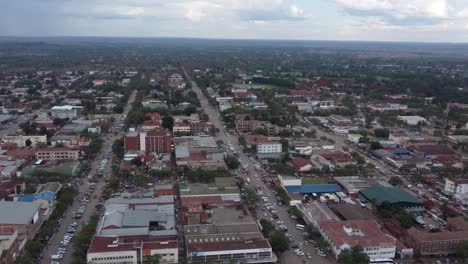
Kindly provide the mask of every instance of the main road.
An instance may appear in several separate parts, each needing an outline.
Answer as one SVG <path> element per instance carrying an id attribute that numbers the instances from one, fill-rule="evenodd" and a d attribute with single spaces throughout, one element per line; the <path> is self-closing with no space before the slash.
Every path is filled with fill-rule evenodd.
<path id="1" fill-rule="evenodd" d="M 98 178 L 98 181 L 96 182 L 94 192 L 91 193 L 87 206 L 80 219 L 73 219 L 73 212 L 78 211 L 81 202 L 90 188 L 90 183 L 87 175 L 82 175 L 81 179 L 81 183 L 77 190 L 78 192 L 73 203 L 65 212 L 61 222 L 57 230 L 51 238 L 45 248 L 44 247 L 41 263 L 46 264 L 51 263 L 51 255 L 55 255 L 67 231 L 69 225 L 75 221 L 77 222 L 76 235 L 83 227 L 82 221 L 87 221 L 96 211 L 96 207 L 98 204 L 102 194 L 102 190 L 105 186 L 105 179 L 111 175 L 111 167 L 113 155 L 110 153 L 108 161 L 103 173 L 103 177 Z M 122 129 L 118 134 L 109 133 L 108 135 L 104 135 L 105 138 L 100 151 L 96 156 L 91 166 L 89 175 L 95 175 L 104 156 L 110 152 L 111 152 L 111 146 L 115 140 L 123 136 L 124 131 Z M 135 100 L 136 94 L 136 90 L 131 93 L 123 114 L 114 115 L 115 119 L 115 124 L 123 123 L 125 117 L 131 109 L 132 105 Z M 72 263 L 73 247 L 73 239 L 72 239 L 60 263 Z"/>
<path id="2" fill-rule="evenodd" d="M 255 165 L 257 161 L 252 161 L 244 154 L 239 145 L 238 137 L 230 135 L 222 123 L 220 114 L 208 101 L 208 100 L 196 83 L 196 82 L 190 80 L 190 76 L 185 72 L 187 79 L 191 81 L 192 89 L 197 95 L 199 99 L 202 108 L 208 116 L 212 124 L 219 129 L 219 133 L 217 135 L 217 139 L 222 141 L 227 144 L 230 142 L 234 148 L 238 150 L 242 164 L 248 165 L 247 173 L 238 174 L 245 178 L 249 177 L 251 181 L 250 186 L 260 186 L 267 195 L 270 201 L 275 205 L 275 196 L 269 188 L 262 182 L 261 177 L 253 177 L 257 173 L 255 170 Z M 312 259 L 308 259 L 304 256 L 298 256 L 289 250 L 281 254 L 280 259 L 281 263 L 295 264 L 308 263 L 321 263 L 325 264 L 330 263 L 337 263 L 329 257 L 325 258 L 318 256 L 312 246 L 303 244 L 304 238 L 302 231 L 296 229 L 297 222 L 288 215 L 288 206 L 277 206 L 276 210 L 278 211 L 279 220 L 284 222 L 288 229 L 288 233 L 292 235 L 292 240 L 299 243 L 303 248 L 304 253 L 311 253 Z M 258 218 L 261 219 L 263 215 L 263 211 L 262 214 L 258 214 Z"/>

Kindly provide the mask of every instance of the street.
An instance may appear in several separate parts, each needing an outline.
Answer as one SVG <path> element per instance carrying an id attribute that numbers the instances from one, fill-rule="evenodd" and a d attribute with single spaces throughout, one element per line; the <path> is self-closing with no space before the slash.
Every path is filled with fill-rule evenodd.
<path id="1" fill-rule="evenodd" d="M 76 230 L 76 235 L 83 227 L 82 221 L 87 221 L 96 211 L 96 207 L 99 203 L 103 188 L 105 187 L 105 179 L 111 175 L 111 167 L 113 155 L 111 154 L 103 173 L 103 177 L 97 177 L 98 181 L 96 182 L 94 191 L 91 194 L 85 210 L 80 219 L 73 219 L 73 212 L 78 211 L 81 202 L 90 187 L 90 183 L 87 175 L 82 175 L 82 184 L 78 187 L 76 198 L 71 206 L 66 211 L 63 217 L 63 219 L 58 229 L 50 239 L 47 246 L 43 249 L 43 256 L 41 260 L 42 264 L 51 263 L 51 255 L 55 255 L 64 237 L 70 224 L 76 221 L 77 225 Z M 94 175 L 96 172 L 104 155 L 110 152 L 113 142 L 117 139 L 123 136 L 124 131 L 122 130 L 116 135 L 109 133 L 103 136 L 104 140 L 101 150 L 96 156 L 91 166 L 89 175 Z M 126 120 L 121 116 L 126 116 L 130 110 L 136 96 L 136 91 L 133 91 L 129 98 L 128 102 L 123 114 L 115 115 L 116 123 Z M 67 250 L 60 262 L 63 263 L 71 263 L 73 252 L 73 243 L 69 243 Z"/>
<path id="2" fill-rule="evenodd" d="M 269 188 L 261 181 L 261 177 L 253 177 L 257 173 L 255 170 L 255 163 L 250 160 L 240 148 L 237 136 L 230 136 L 222 124 L 221 117 L 219 113 L 209 102 L 195 82 L 192 81 L 192 88 L 199 98 L 202 108 L 208 116 L 214 126 L 220 130 L 216 138 L 222 141 L 226 144 L 231 143 L 235 149 L 237 149 L 240 155 L 240 162 L 248 166 L 247 172 L 238 175 L 245 179 L 249 177 L 251 181 L 250 186 L 260 186 L 266 193 L 270 200 L 274 199 L 275 196 Z M 304 253 L 311 253 L 312 259 L 307 259 L 306 256 L 296 256 L 290 249 L 279 256 L 280 263 L 289 263 L 293 264 L 298 263 L 336 263 L 328 253 L 328 258 L 324 258 L 317 255 L 312 245 L 305 246 L 307 245 L 302 244 Z M 296 229 L 297 222 L 289 216 L 288 210 L 288 206 L 277 206 L 276 210 L 278 211 L 279 220 L 284 222 L 288 229 L 288 233 L 292 235 L 292 240 L 301 244 L 304 240 L 303 231 Z M 258 221 L 262 218 L 259 215 Z M 269 217 L 265 217 L 269 220 Z M 187 73 L 185 74 L 189 77 Z"/>

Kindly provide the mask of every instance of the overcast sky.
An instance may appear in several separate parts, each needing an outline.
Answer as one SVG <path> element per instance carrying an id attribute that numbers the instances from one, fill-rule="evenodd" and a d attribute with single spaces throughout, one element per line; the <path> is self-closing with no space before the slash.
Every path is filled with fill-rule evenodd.
<path id="1" fill-rule="evenodd" d="M 412 41 L 468 42 L 468 0 L 0 0 L 0 36 L 103 36 L 170 37 L 237 38 L 272 39 L 343 40 Z"/>

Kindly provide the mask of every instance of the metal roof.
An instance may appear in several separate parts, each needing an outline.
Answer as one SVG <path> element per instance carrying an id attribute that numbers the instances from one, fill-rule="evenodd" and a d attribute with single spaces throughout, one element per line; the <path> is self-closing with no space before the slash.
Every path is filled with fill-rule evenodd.
<path id="1" fill-rule="evenodd" d="M 0 224 L 27 224 L 31 223 L 31 220 L 35 214 L 39 211 L 40 205 L 39 203 L 15 202 L 4 201 L 0 201 Z"/>
<path id="2" fill-rule="evenodd" d="M 303 194 L 318 193 L 316 194 L 325 193 L 330 193 L 341 192 L 341 191 L 340 187 L 336 184 L 312 184 L 310 185 L 290 186 L 288 186 L 284 187 L 288 193 L 298 193 Z"/>
<path id="3" fill-rule="evenodd" d="M 368 200 L 371 201 L 375 200 L 376 205 L 380 205 L 386 201 L 392 204 L 398 204 L 404 206 L 422 206 L 425 204 L 421 200 L 403 190 L 404 189 L 394 187 L 374 186 L 375 187 L 370 187 L 358 192 Z"/>

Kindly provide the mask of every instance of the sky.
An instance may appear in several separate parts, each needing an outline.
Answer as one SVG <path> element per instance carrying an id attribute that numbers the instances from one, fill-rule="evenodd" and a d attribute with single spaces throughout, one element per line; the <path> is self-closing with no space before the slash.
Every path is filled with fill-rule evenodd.
<path id="1" fill-rule="evenodd" d="M 0 0 L 0 36 L 77 36 L 164 37 L 274 39 L 325 40 L 446 42 L 468 42 L 468 0 L 12 0 Z"/>

